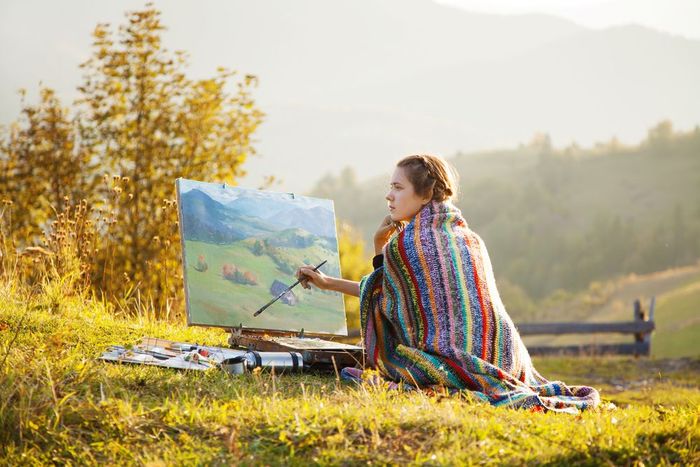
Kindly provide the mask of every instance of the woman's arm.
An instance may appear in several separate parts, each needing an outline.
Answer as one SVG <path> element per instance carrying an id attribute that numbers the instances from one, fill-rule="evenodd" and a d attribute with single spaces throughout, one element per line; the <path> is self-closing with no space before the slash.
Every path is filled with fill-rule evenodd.
<path id="1" fill-rule="evenodd" d="M 314 271 L 312 267 L 300 267 L 296 273 L 296 277 L 300 280 L 300 284 L 306 289 L 310 289 L 310 283 L 323 290 L 331 290 L 358 297 L 360 293 L 359 282 L 352 281 L 340 278 L 330 277 L 319 271 Z"/>
<path id="2" fill-rule="evenodd" d="M 359 282 L 338 278 L 329 277 L 330 283 L 329 289 L 349 295 L 359 297 L 360 291 Z"/>
<path id="3" fill-rule="evenodd" d="M 381 222 L 374 236 L 374 245 L 375 255 L 381 254 L 384 246 L 395 233 L 401 232 L 407 223 L 399 221 L 392 221 L 391 215 L 387 215 Z"/>

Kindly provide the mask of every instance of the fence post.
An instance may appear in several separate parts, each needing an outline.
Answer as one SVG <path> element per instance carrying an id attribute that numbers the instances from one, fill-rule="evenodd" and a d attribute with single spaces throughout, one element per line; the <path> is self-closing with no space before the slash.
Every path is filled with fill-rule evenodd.
<path id="1" fill-rule="evenodd" d="M 652 296 L 650 300 L 648 317 L 647 318 L 648 321 L 654 321 L 655 301 L 655 296 Z M 653 331 L 651 331 L 644 334 L 644 341 L 646 349 L 646 356 L 650 355 L 651 339 L 651 335 Z"/>
<path id="2" fill-rule="evenodd" d="M 635 351 L 634 353 L 635 357 L 639 357 L 640 355 L 644 355 L 648 356 L 650 353 L 650 341 L 651 333 L 634 333 L 635 341 Z M 634 300 L 633 319 L 636 322 L 641 322 L 645 321 L 645 311 L 642 306 L 640 299 Z M 654 302 L 652 298 L 652 307 Z M 653 313 L 653 307 L 650 313 Z"/>

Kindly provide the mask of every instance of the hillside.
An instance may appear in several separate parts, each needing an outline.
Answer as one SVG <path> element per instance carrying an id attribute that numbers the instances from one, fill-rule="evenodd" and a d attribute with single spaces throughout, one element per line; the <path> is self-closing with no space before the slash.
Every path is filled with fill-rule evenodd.
<path id="1" fill-rule="evenodd" d="M 0 465 L 76 464 L 85 465 L 205 465 L 260 464 L 318 465 L 339 464 L 463 465 L 468 463 L 587 465 L 596 464 L 692 465 L 700 461 L 697 407 L 700 402 L 700 363 L 697 359 L 661 360 L 604 358 L 584 359 L 538 359 L 534 362 L 544 376 L 574 384 L 590 384 L 600 389 L 605 404 L 612 402 L 619 408 L 585 412 L 577 416 L 492 408 L 467 394 L 449 397 L 441 392 L 399 392 L 369 385 L 348 384 L 326 374 L 276 375 L 264 371 L 233 377 L 215 368 L 207 372 L 177 371 L 164 368 L 112 364 L 94 360 L 110 344 L 133 344 L 145 336 L 225 346 L 226 333 L 217 329 L 187 328 L 181 323 L 152 321 L 141 308 L 133 318 L 116 317 L 103 303 L 66 295 L 61 283 L 48 283 L 41 292 L 31 296 L 6 282 L 0 290 L 0 392 L 5 397 L 0 407 Z"/>
<path id="2" fill-rule="evenodd" d="M 234 242 L 251 236 L 269 234 L 275 231 L 275 227 L 256 217 L 243 215 L 216 201 L 200 190 L 194 189 L 183 194 L 180 200 L 185 236 L 189 240 L 198 240 L 219 243 Z"/>
<path id="3" fill-rule="evenodd" d="M 461 193 L 457 203 L 471 227 L 484 238 L 488 247 L 497 279 L 509 283 L 510 297 L 523 294 L 531 300 L 538 301 L 560 290 L 572 292 L 586 289 L 593 281 L 604 281 L 631 273 L 643 274 L 694 263 L 700 255 L 700 128 L 686 133 L 674 132 L 669 122 L 664 122 L 649 130 L 647 138 L 636 145 L 626 146 L 614 140 L 591 148 L 577 147 L 553 148 L 546 135 L 528 145 L 512 149 L 462 154 L 450 159 L 461 176 Z M 311 194 L 334 199 L 337 216 L 360 228 L 368 245 L 379 221 L 387 213 L 385 195 L 390 174 L 358 183 L 351 168 L 336 175 L 329 175 L 318 182 Z"/>
<path id="4" fill-rule="evenodd" d="M 581 321 L 596 322 L 631 321 L 633 314 L 633 301 L 639 298 L 643 307 L 648 313 L 651 297 L 656 297 L 654 316 L 656 329 L 652 336 L 651 355 L 658 357 L 673 357 L 700 356 L 700 266 L 699 262 L 697 265 L 673 269 L 645 275 L 632 275 L 602 284 L 597 284 L 592 291 L 582 293 L 552 306 L 541 315 L 542 321 Z M 580 336 L 530 336 L 525 338 L 525 343 L 533 345 L 563 345 L 598 342 L 632 342 L 633 337 L 629 335 L 604 334 Z"/>

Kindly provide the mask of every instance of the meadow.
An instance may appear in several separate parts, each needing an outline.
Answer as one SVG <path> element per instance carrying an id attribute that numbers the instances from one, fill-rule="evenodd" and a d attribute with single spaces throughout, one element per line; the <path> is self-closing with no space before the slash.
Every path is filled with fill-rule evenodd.
<path id="1" fill-rule="evenodd" d="M 135 317 L 118 313 L 106 302 L 78 295 L 66 296 L 64 283 L 46 280 L 40 290 L 29 291 L 5 282 L 0 293 L 0 465 L 86 464 L 155 465 L 278 465 L 361 464 L 454 465 L 497 464 L 611 465 L 690 465 L 700 463 L 698 409 L 700 402 L 700 358 L 667 359 L 635 359 L 618 357 L 544 358 L 534 360 L 543 375 L 572 384 L 590 384 L 600 389 L 604 403 L 602 409 L 574 415 L 497 409 L 471 398 L 468 393 L 451 397 L 441 392 L 399 392 L 367 384 L 359 385 L 342 382 L 333 374 L 276 375 L 257 371 L 236 378 L 216 369 L 202 373 L 104 363 L 95 359 L 109 344 L 129 344 L 148 336 L 225 346 L 226 334 L 221 329 L 193 327 L 154 319 L 147 307 L 135 310 Z"/>
<path id="2" fill-rule="evenodd" d="M 608 283 L 623 275 L 652 273 L 695 264 L 700 256 L 700 158 L 700 127 L 675 133 L 669 120 L 649 129 L 647 138 L 630 147 L 614 139 L 585 150 L 574 142 L 566 148 L 553 148 L 547 134 L 517 148 L 458 155 L 452 161 L 462 177 L 460 206 L 470 224 L 488 243 L 501 290 L 515 322 L 549 318 L 540 312 L 561 307 L 567 319 L 589 319 L 591 311 L 611 298 L 610 317 L 619 311 L 629 318 L 629 298 L 658 286 L 658 331 L 649 360 L 617 357 L 537 358 L 534 364 L 547 378 L 599 387 L 603 398 L 602 408 L 575 415 L 496 409 L 466 394 L 447 396 L 443 390 L 401 392 L 374 385 L 345 383 L 335 374 L 278 375 L 261 370 L 235 377 L 217 369 L 195 372 L 107 363 L 96 359 L 109 345 L 132 345 L 145 336 L 223 346 L 229 336 L 221 329 L 185 325 L 180 239 L 173 182 L 179 178 L 240 183 L 247 159 L 257 153 L 258 128 L 266 116 L 257 103 L 258 76 L 221 67 L 207 76 L 189 74 L 187 52 L 164 47 L 160 12 L 149 3 L 140 11 L 128 11 L 122 25 L 95 24 L 90 55 L 80 66 L 77 100 L 66 105 L 52 88 L 39 84 L 37 99 L 21 97 L 17 120 L 0 131 L 0 465 L 314 465 L 337 464 L 419 465 L 532 464 L 575 465 L 699 465 L 700 360 L 696 342 L 700 276 L 630 282 L 608 289 Z M 290 265 L 312 262 L 329 254 L 321 249 L 257 256 L 243 244 L 230 248 L 207 244 L 185 252 L 190 266 L 203 254 L 209 268 L 191 273 L 193 283 L 217 282 L 208 296 L 189 297 L 225 312 L 238 305 L 242 319 L 267 301 L 272 279 L 292 281 Z M 363 244 L 385 214 L 386 175 L 358 183 L 351 167 L 337 176 L 324 177 L 309 195 L 334 200 L 340 224 L 358 227 L 357 235 L 341 236 L 339 252 L 345 278 L 357 280 L 370 268 Z M 257 273 L 261 295 L 239 294 L 246 286 L 221 278 L 226 263 Z M 301 303 L 319 309 L 336 296 L 305 291 Z M 271 309 L 262 317 L 261 326 L 294 328 Z M 333 325 L 318 314 L 311 321 L 322 327 Z M 268 175 L 261 187 L 275 188 L 275 175 Z M 356 325 L 358 304 L 355 299 L 348 308 Z M 278 165 L 269 166 L 279 175 L 288 175 Z M 231 297 L 254 297 L 236 304 Z"/>

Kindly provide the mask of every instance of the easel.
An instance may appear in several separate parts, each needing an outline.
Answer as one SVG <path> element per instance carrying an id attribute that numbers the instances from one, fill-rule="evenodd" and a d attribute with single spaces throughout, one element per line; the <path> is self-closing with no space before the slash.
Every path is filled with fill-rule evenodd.
<path id="1" fill-rule="evenodd" d="M 359 346 L 330 341 L 334 336 L 330 334 L 315 334 L 305 333 L 303 328 L 299 331 L 244 328 L 242 322 L 236 327 L 229 327 L 231 323 L 215 324 L 191 323 L 188 308 L 188 325 L 197 325 L 222 327 L 230 333 L 228 341 L 230 348 L 256 352 L 270 352 L 293 353 L 301 354 L 305 368 L 329 371 L 337 371 L 346 366 L 354 366 L 363 361 L 363 349 Z M 185 243 L 184 227 L 185 223 L 182 214 L 182 203 L 180 197 L 180 184 L 182 179 L 177 179 L 176 184 L 177 188 L 178 214 L 183 262 L 185 283 L 187 279 L 186 263 L 184 259 Z M 289 192 L 282 194 L 292 200 L 297 200 L 295 193 Z M 190 302 L 188 288 L 185 286 L 185 296 L 188 307 Z M 208 185 L 217 185 L 225 190 L 231 187 L 225 183 Z M 270 303 L 259 310 L 256 315 L 263 311 Z M 205 182 L 188 181 L 196 184 Z"/>
<path id="2" fill-rule="evenodd" d="M 227 343 L 233 348 L 244 348 L 248 350 L 278 352 L 297 352 L 301 354 L 305 365 L 313 369 L 324 371 L 339 371 L 340 367 L 353 366 L 362 363 L 362 347 L 354 345 L 341 343 L 323 339 L 319 337 L 305 336 L 303 328 L 299 333 L 291 332 L 247 329 L 241 325 L 229 329 L 230 335 Z"/>

